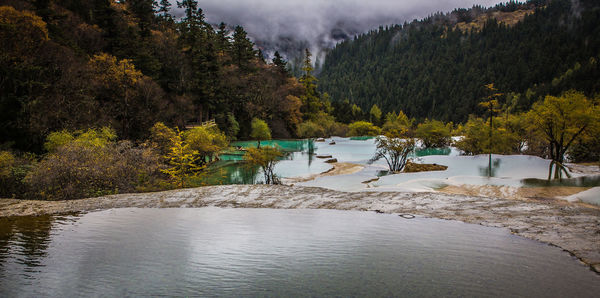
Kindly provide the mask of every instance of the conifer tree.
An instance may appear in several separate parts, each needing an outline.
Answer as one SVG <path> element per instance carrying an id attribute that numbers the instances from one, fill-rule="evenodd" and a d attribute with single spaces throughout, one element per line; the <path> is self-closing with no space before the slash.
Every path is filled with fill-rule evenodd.
<path id="1" fill-rule="evenodd" d="M 180 188 L 185 188 L 185 179 L 195 176 L 203 168 L 197 165 L 198 157 L 198 152 L 191 149 L 189 144 L 184 143 L 182 131 L 177 130 L 177 134 L 171 138 L 172 147 L 170 148 L 170 152 L 165 156 L 172 167 L 161 171 L 169 176 L 174 180 L 178 182 Z"/>
<path id="2" fill-rule="evenodd" d="M 231 45 L 231 42 L 228 33 L 227 25 L 225 23 L 221 22 L 219 25 L 218 30 L 216 35 L 217 37 L 217 43 L 216 41 L 217 50 L 221 52 L 223 54 L 229 54 Z"/>
<path id="3" fill-rule="evenodd" d="M 300 79 L 301 84 L 305 87 L 305 94 L 300 97 L 302 104 L 301 110 L 304 115 L 305 119 L 312 119 L 316 117 L 321 107 L 320 96 L 316 86 L 317 79 L 312 73 L 314 69 L 313 68 L 311 58 L 312 55 L 308 49 L 305 49 L 305 56 L 302 70 L 304 71 L 304 75 Z"/>
<path id="4" fill-rule="evenodd" d="M 491 156 L 493 149 L 493 117 L 495 113 L 499 112 L 498 105 L 498 98 L 504 94 L 498 92 L 497 88 L 495 88 L 493 83 L 489 84 L 485 85 L 486 90 L 490 93 L 485 99 L 488 99 L 480 103 L 479 105 L 487 110 L 489 116 L 488 121 L 489 119 L 489 132 L 488 147 L 489 153 L 488 151 L 489 156 L 488 161 L 488 176 L 491 176 L 492 172 L 492 161 Z"/>
<path id="5" fill-rule="evenodd" d="M 150 33 L 150 28 L 154 21 L 154 8 L 156 5 L 156 1 L 152 0 L 128 0 L 126 3 L 129 9 L 139 20 L 139 24 L 142 36 L 148 36 Z"/>
<path id="6" fill-rule="evenodd" d="M 161 0 L 159 4 L 157 12 L 165 23 L 172 20 L 172 16 L 170 13 L 171 4 L 169 0 Z"/>
<path id="7" fill-rule="evenodd" d="M 188 60 L 191 73 L 189 77 L 186 81 L 185 92 L 192 100 L 196 107 L 197 122 L 202 122 L 215 100 L 214 95 L 216 85 L 215 81 L 217 77 L 218 67 L 214 42 L 215 42 L 215 35 L 214 31 L 210 25 L 206 23 L 202 9 L 198 8 L 197 1 L 191 0 L 185 0 L 178 2 L 178 6 L 185 9 L 185 16 L 179 24 L 181 35 L 182 48 Z"/>
<path id="8" fill-rule="evenodd" d="M 256 57 L 256 53 L 253 48 L 253 43 L 248 39 L 247 34 L 244 29 L 240 26 L 236 26 L 234 32 L 233 37 L 232 54 L 234 63 L 242 70 L 248 70 L 250 67 L 250 62 Z"/>
<path id="9" fill-rule="evenodd" d="M 287 68 L 287 60 L 286 62 L 277 50 L 274 54 L 274 58 L 272 59 L 273 65 L 275 65 L 282 74 L 286 74 L 288 77 L 289 75 Z"/>

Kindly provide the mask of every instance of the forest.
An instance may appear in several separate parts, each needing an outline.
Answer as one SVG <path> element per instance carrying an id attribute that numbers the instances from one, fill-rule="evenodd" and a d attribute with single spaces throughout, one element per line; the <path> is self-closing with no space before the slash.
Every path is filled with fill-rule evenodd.
<path id="1" fill-rule="evenodd" d="M 312 71 L 311 53 L 306 51 L 302 77 L 298 79 L 289 73 L 286 61 L 276 52 L 273 61 L 266 61 L 241 26 L 207 24 L 197 0 L 178 1 L 176 5 L 186 13 L 178 19 L 172 15 L 170 1 L 137 0 L 117 1 L 111 0 L 73 1 L 31 0 L 1 0 L 0 5 L 0 156 L 0 197 L 32 197 L 50 199 L 68 199 L 131 191 L 144 191 L 187 186 L 181 177 L 196 177 L 194 185 L 204 185 L 198 177 L 232 140 L 254 138 L 293 138 L 298 136 L 298 127 L 302 122 L 328 116 L 325 111 L 326 103 L 318 91 Z"/>
<path id="2" fill-rule="evenodd" d="M 316 77 L 311 52 L 305 50 L 299 77 L 293 76 L 289 66 L 276 51 L 273 61 L 266 61 L 241 26 L 207 24 L 197 0 L 178 1 L 178 6 L 186 13 L 180 19 L 171 15 L 170 1 L 134 0 L 53 1 L 49 0 L 0 0 L 0 197 L 30 198 L 54 200 L 91 197 L 124 192 L 141 192 L 206 185 L 207 172 L 233 140 L 257 140 L 258 148 L 243 151 L 244 161 L 262 169 L 265 183 L 280 183 L 274 172 L 274 164 L 284 156 L 276 148 L 260 146 L 260 140 L 341 136 L 379 136 L 378 141 L 409 151 L 393 138 L 426 147 L 456 146 L 466 154 L 529 154 L 551 159 L 556 178 L 561 176 L 565 161 L 600 161 L 600 87 L 598 63 L 600 51 L 600 9 L 591 1 L 581 1 L 576 10 L 565 0 L 512 2 L 486 9 L 478 7 L 434 15 L 423 20 L 376 30 L 337 45 L 328 55 L 320 75 Z M 452 143 L 452 136 L 463 136 Z"/>
<path id="3" fill-rule="evenodd" d="M 180 1 L 179 6 L 186 11 L 183 18 L 175 19 L 170 13 L 170 1 L 133 0 L 123 1 L 100 0 L 86 1 L 4 1 L 0 2 L 1 29 L 0 94 L 0 144 L 4 147 L 40 153 L 47 133 L 60 130 L 74 130 L 108 126 L 114 128 L 121 139 L 140 140 L 148 136 L 150 127 L 157 122 L 180 127 L 213 119 L 231 137 L 245 138 L 249 136 L 249 123 L 254 118 L 266 119 L 276 137 L 293 137 L 300 119 L 301 97 L 304 92 L 303 86 L 286 72 L 285 61 L 280 59 L 273 63 L 265 63 L 241 26 L 232 28 L 222 23 L 217 29 L 207 23 L 197 1 Z M 239 131 L 228 131 L 232 126 L 239 127 Z"/>
<path id="4" fill-rule="evenodd" d="M 570 89 L 579 90 L 591 98 L 600 92 L 600 69 L 597 62 L 600 57 L 600 3 L 592 0 L 571 1 L 567 0 L 535 0 L 522 3 L 510 2 L 486 9 L 477 5 L 470 9 L 457 9 L 449 13 L 436 13 L 424 19 L 400 25 L 385 26 L 338 44 L 327 56 L 319 76 L 320 90 L 328 93 L 338 111 L 335 115 L 341 120 L 351 114 L 348 107 L 354 103 L 365 112 L 374 104 L 385 111 L 402 111 L 420 121 L 431 118 L 458 123 L 467 121 L 470 114 L 481 116 L 486 112 L 477 105 L 486 94 L 484 86 L 493 82 L 504 94 L 499 103 L 514 112 L 523 112 L 547 95 L 558 95 Z"/>

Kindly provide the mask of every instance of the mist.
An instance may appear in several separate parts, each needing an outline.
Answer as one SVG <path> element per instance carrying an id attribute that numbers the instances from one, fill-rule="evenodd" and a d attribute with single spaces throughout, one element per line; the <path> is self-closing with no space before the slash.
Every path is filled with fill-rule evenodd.
<path id="1" fill-rule="evenodd" d="M 302 48 L 308 48 L 319 57 L 323 49 L 332 48 L 337 42 L 379 27 L 381 25 L 397 24 L 422 18 L 436 12 L 447 12 L 457 8 L 470 8 L 476 3 L 485 7 L 501 2 L 497 0 L 381 0 L 360 1 L 356 0 L 337 0 L 333 1 L 315 0 L 200 0 L 198 6 L 202 8 L 209 23 L 216 24 L 224 22 L 231 26 L 239 25 L 243 26 L 255 43 L 269 56 L 275 49 L 287 54 Z M 176 15 L 180 15 L 181 11 L 173 0 L 173 5 Z"/>

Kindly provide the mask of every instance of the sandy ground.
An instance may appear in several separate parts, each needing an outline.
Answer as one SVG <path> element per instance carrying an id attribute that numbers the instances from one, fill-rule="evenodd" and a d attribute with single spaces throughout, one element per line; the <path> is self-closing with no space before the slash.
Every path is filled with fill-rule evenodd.
<path id="1" fill-rule="evenodd" d="M 341 175 L 348 174 L 352 174 L 361 171 L 365 167 L 362 165 L 351 163 L 347 163 L 341 162 L 343 163 L 333 163 L 333 168 L 327 171 L 317 174 L 309 175 L 311 176 L 292 178 L 286 178 L 282 179 L 284 184 L 290 184 L 310 181 L 320 177 L 329 176 Z"/>
<path id="2" fill-rule="evenodd" d="M 348 193 L 313 187 L 253 185 L 231 185 L 229 186 L 216 186 L 151 193 L 137 194 L 124 194 L 95 198 L 70 201 L 36 201 L 0 200 L 0 216 L 59 214 L 129 207 L 152 208 L 177 208 L 214 206 L 218 207 L 328 209 L 374 211 L 398 214 L 411 214 L 419 216 L 463 221 L 469 223 L 509 229 L 514 234 L 558 246 L 571 253 L 596 271 L 600 273 L 600 209 L 558 200 L 520 198 L 520 200 L 440 193 L 366 192 Z"/>

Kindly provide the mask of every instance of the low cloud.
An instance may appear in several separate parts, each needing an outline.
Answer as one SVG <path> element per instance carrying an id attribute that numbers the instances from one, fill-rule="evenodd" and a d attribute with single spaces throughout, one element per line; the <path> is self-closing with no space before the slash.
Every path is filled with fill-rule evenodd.
<path id="1" fill-rule="evenodd" d="M 214 24 L 224 22 L 231 26 L 242 25 L 257 44 L 271 48 L 287 47 L 291 41 L 297 44 L 302 44 L 315 51 L 332 46 L 342 38 L 369 31 L 381 25 L 401 23 L 415 19 L 422 18 L 439 11 L 446 12 L 459 7 L 468 8 L 476 4 L 488 7 L 501 2 L 497 0 L 373 0 L 368 1 L 360 0 L 246 0 L 200 0 L 199 5 L 204 11 L 207 21 Z M 172 1 L 177 13 L 182 11 L 176 8 L 176 3 Z"/>

